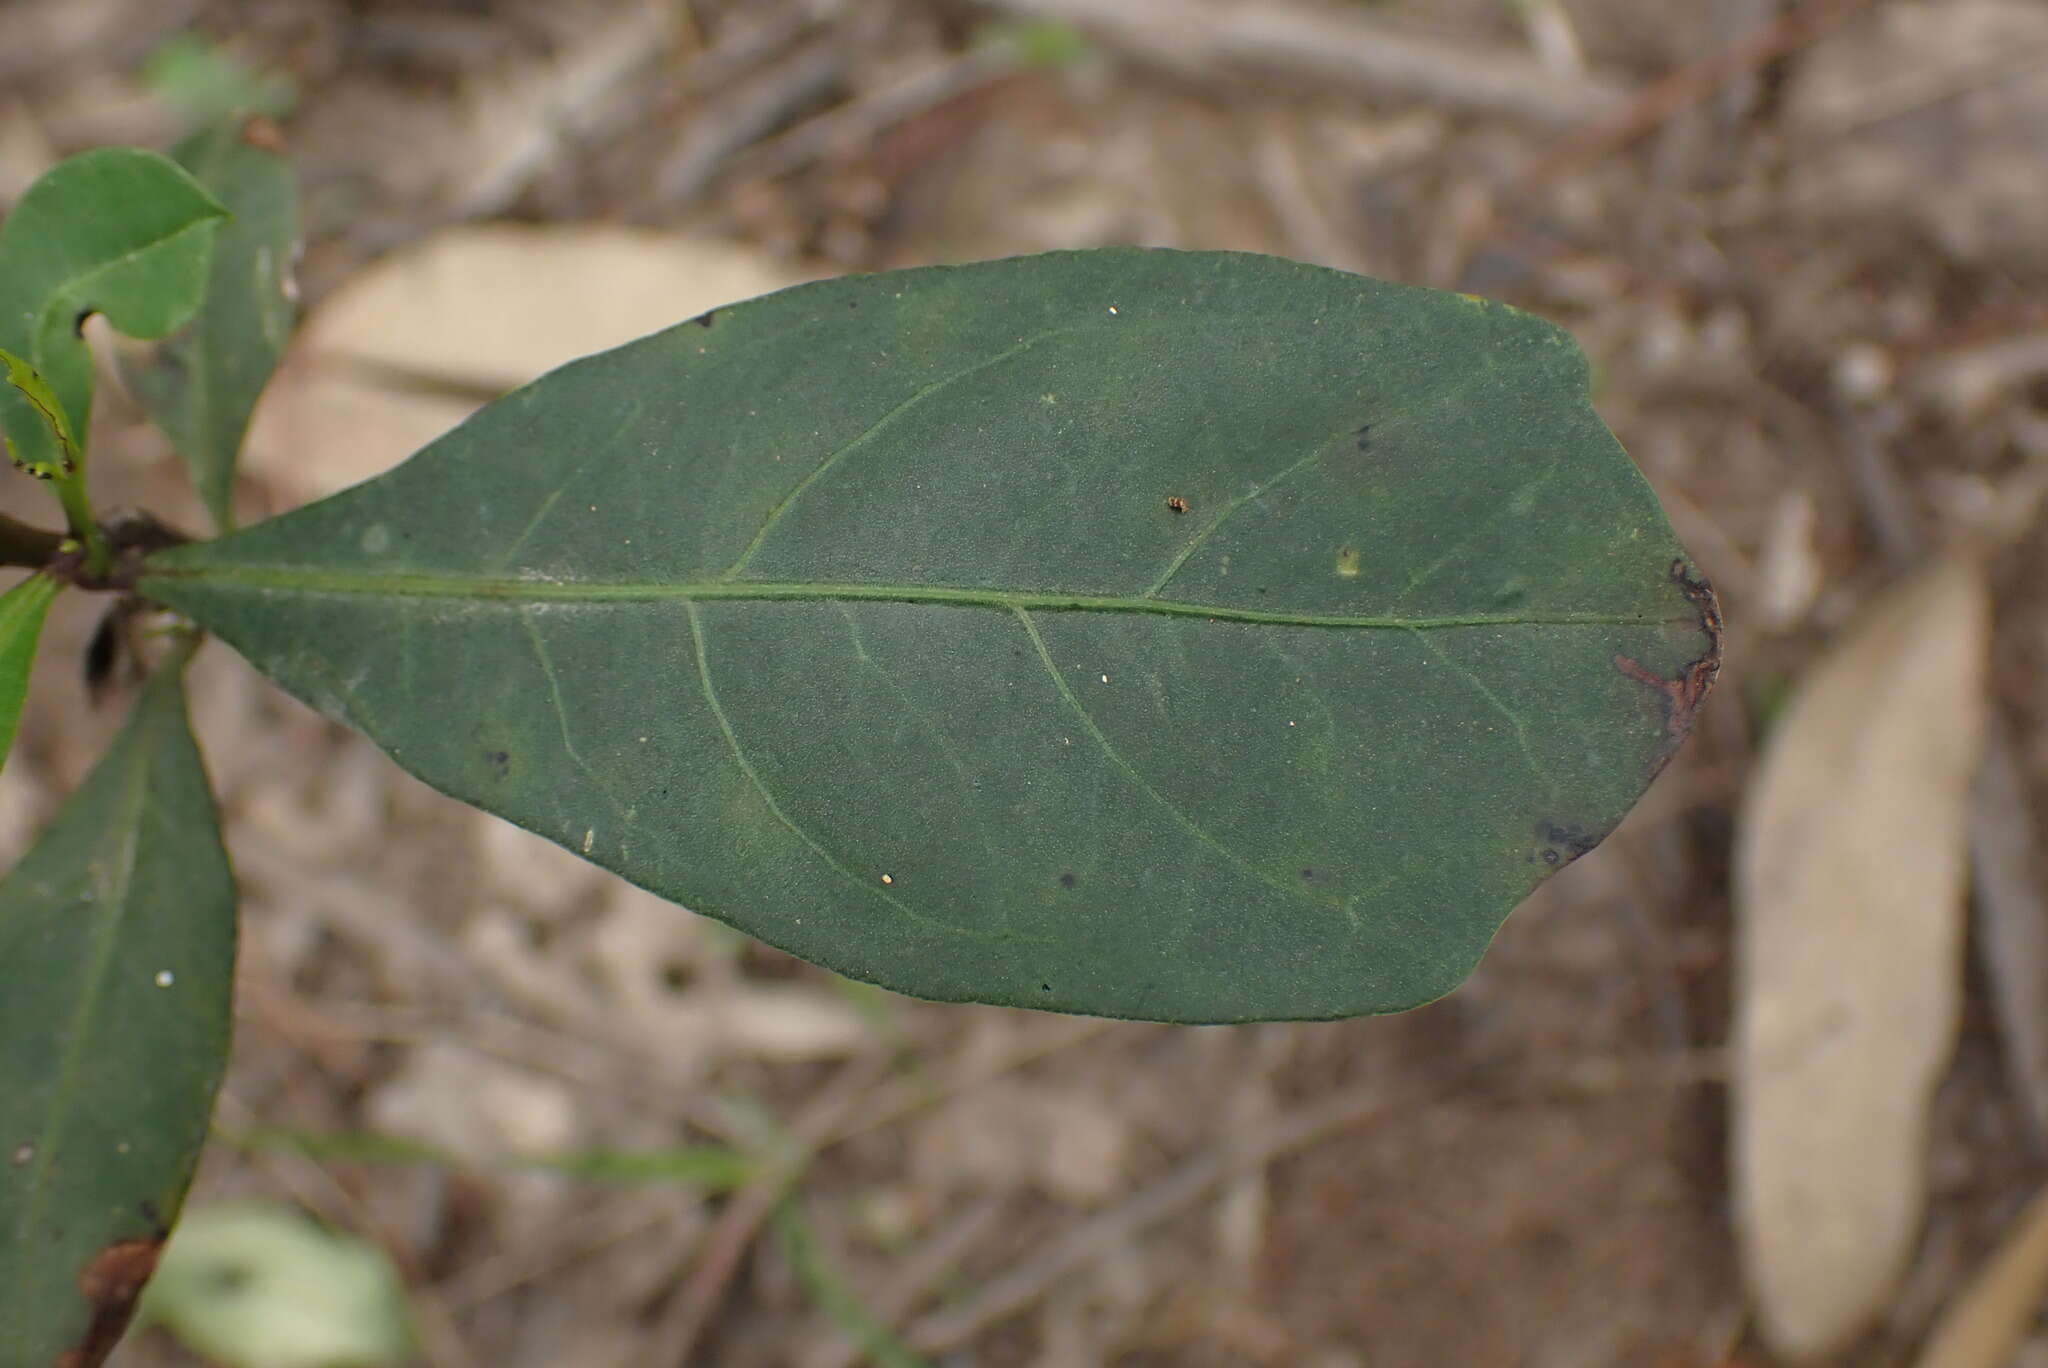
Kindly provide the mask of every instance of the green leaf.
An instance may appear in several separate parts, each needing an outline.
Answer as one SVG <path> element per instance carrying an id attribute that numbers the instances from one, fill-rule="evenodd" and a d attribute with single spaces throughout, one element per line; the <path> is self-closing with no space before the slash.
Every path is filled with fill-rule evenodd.
<path id="1" fill-rule="evenodd" d="M 260 72 L 196 33 L 180 33 L 166 40 L 147 58 L 142 75 L 144 86 L 194 125 L 206 125 L 246 113 L 280 117 L 292 110 L 297 98 L 294 84 L 288 77 Z"/>
<path id="2" fill-rule="evenodd" d="M 287 159 L 249 139 L 247 128 L 233 124 L 197 134 L 174 150 L 174 158 L 231 211 L 233 218 L 218 232 L 207 281 L 205 301 L 196 319 L 129 372 L 130 381 L 185 463 L 217 527 L 232 526 L 231 495 L 236 462 L 253 409 L 284 348 L 296 316 L 288 285 L 298 229 L 296 178 Z"/>
<path id="3" fill-rule="evenodd" d="M 41 375 L 26 360 L 0 347 L 0 364 L 6 370 L 6 380 L 37 413 L 53 440 L 52 449 L 54 460 L 31 461 L 20 456 L 12 439 L 6 439 L 8 457 L 14 464 L 36 478 L 49 479 L 72 475 L 78 468 L 79 445 L 62 406 Z"/>
<path id="4" fill-rule="evenodd" d="M 37 572 L 0 596 L 0 767 L 10 753 L 26 694 L 38 640 L 49 607 L 61 587 L 60 581 Z"/>
<path id="5" fill-rule="evenodd" d="M 651 889 L 844 974 L 921 996 L 1184 1022 L 1331 1017 L 1417 1006 L 1460 982 L 1516 901 L 1614 827 L 1685 733 L 1718 659 L 1710 594 L 1691 572 L 1646 484 L 1587 405 L 1585 360 L 1554 326 L 1499 305 L 1257 256 L 1113 249 L 829 281 L 741 304 L 564 368 L 497 402 L 390 474 L 219 542 L 159 554 L 141 587 L 219 633 L 290 691 L 364 732 L 426 782 L 559 842 Z"/>
<path id="6" fill-rule="evenodd" d="M 105 148 L 76 155 L 52 169 L 30 187 L 0 227 L 0 345 L 40 372 L 73 433 L 86 433 L 94 379 L 91 358 L 77 330 L 85 316 L 102 312 L 119 331 L 138 338 L 160 338 L 184 323 L 202 301 L 211 239 L 224 210 L 189 174 L 161 156 L 135 149 Z M 0 424 L 28 469 L 62 467 L 57 438 L 26 397 L 11 387 L 0 387 Z"/>
<path id="7" fill-rule="evenodd" d="M 293 1210 L 278 1205 L 244 1202 L 195 1208 L 181 1224 L 144 1299 L 144 1319 L 167 1326 L 194 1353 L 223 1368 L 393 1368 L 407 1359 L 412 1341 L 402 1285 L 389 1259 L 374 1244 L 320 1227 Z"/>
<path id="8" fill-rule="evenodd" d="M 201 762 L 186 723 L 181 674 L 188 645 L 157 670 L 111 749 L 0 888 L 0 1283 L 0 1363 L 98 1365 L 118 1337 L 176 1215 L 199 1153 L 229 1044 L 236 895 Z"/>

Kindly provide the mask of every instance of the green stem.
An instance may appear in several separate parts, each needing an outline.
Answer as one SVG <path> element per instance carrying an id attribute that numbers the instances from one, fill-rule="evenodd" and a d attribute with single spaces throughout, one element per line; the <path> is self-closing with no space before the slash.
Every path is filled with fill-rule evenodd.
<path id="1" fill-rule="evenodd" d="M 59 552 L 65 539 L 61 535 L 25 524 L 0 513 L 0 565 L 24 567 L 34 569 L 48 565 Z"/>
<path id="2" fill-rule="evenodd" d="M 85 546 L 85 571 L 91 577 L 104 577 L 112 568 L 112 549 L 93 514 L 82 468 L 69 475 L 61 475 L 52 480 L 55 493 L 63 507 L 72 536 Z"/>

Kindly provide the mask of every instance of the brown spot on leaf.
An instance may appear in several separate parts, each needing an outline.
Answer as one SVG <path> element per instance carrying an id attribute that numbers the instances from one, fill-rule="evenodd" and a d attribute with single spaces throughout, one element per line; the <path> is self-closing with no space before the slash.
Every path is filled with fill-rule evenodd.
<path id="1" fill-rule="evenodd" d="M 1059 881 L 1062 886 L 1070 889 L 1076 886 L 1077 882 L 1077 877 L 1072 871 L 1060 873 Z"/>
<path id="2" fill-rule="evenodd" d="M 1176 514 L 1183 514 L 1187 512 L 1189 506 L 1186 500 L 1179 496 L 1172 496 L 1166 499 L 1166 505 L 1170 511 Z"/>
<path id="3" fill-rule="evenodd" d="M 240 139 L 244 144 L 279 157 L 286 155 L 287 147 L 283 132 L 275 121 L 265 116 L 257 115 L 249 118 L 240 129 Z"/>
<path id="4" fill-rule="evenodd" d="M 55 1368 L 99 1368 L 114 1348 L 131 1318 L 138 1295 L 155 1269 L 164 1241 L 163 1237 L 119 1241 L 98 1253 L 78 1275 L 78 1287 L 92 1315 L 83 1341 L 57 1358 Z"/>
<path id="5" fill-rule="evenodd" d="M 709 329 L 714 325 L 719 310 L 713 308 L 695 317 L 691 321 L 702 328 Z"/>
<path id="6" fill-rule="evenodd" d="M 1669 574 L 1699 614 L 1699 626 L 1707 638 L 1707 650 L 1683 667 L 1675 679 L 1663 678 L 1628 656 L 1616 654 L 1612 662 L 1621 673 L 1664 694 L 1668 701 L 1666 737 L 1652 762 L 1651 778 L 1660 772 L 1692 730 L 1700 708 L 1711 692 L 1719 673 L 1723 654 L 1724 628 L 1717 598 L 1707 580 L 1683 560 L 1673 561 Z"/>

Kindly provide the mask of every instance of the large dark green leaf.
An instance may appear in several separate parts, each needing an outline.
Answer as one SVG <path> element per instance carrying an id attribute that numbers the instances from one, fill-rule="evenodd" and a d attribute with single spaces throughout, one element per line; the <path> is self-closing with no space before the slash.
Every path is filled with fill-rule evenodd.
<path id="1" fill-rule="evenodd" d="M 202 301 L 211 238 L 224 211 L 188 174 L 162 156 L 134 149 L 104 148 L 73 156 L 36 180 L 0 226 L 0 346 L 22 358 L 46 381 L 70 427 L 82 441 L 87 431 L 93 380 L 92 362 L 77 326 L 88 313 L 102 312 L 119 331 L 138 338 L 161 337 L 185 322 Z M 51 424 L 14 385 L 0 385 L 0 423 L 23 465 L 53 471 L 66 465 Z"/>
<path id="2" fill-rule="evenodd" d="M 97 1365 L 115 1340 L 171 1226 L 197 1159 L 226 1057 L 235 930 L 234 889 L 201 762 L 185 722 L 181 648 L 149 683 L 123 733 L 43 836 L 0 886 L 0 1363 Z"/>
<path id="3" fill-rule="evenodd" d="M 0 596 L 0 767 L 11 750 L 25 698 L 40 633 L 49 607 L 61 587 L 61 581 L 37 572 Z"/>
<path id="4" fill-rule="evenodd" d="M 266 126 L 236 121 L 193 136 L 174 150 L 174 157 L 234 215 L 220 230 L 212 253 L 204 303 L 195 320 L 130 372 L 136 390 L 183 460 L 218 527 L 232 526 L 231 499 L 234 469 L 252 411 L 282 352 L 296 313 L 287 289 L 298 231 L 296 182 L 290 163 L 252 132 Z"/>
<path id="5" fill-rule="evenodd" d="M 1557 328 L 1504 307 L 1257 256 L 1108 250 L 832 281 L 741 304 L 561 370 L 495 404 L 388 476 L 220 542 L 161 554 L 142 588 L 220 633 L 293 693 L 362 729 L 414 773 L 661 893 L 841 972 L 920 995 L 1179 1021 L 1335 1016 L 1418 1005 L 1459 983 L 1516 901 L 1615 826 L 1683 734 L 1714 664 L 1709 594 L 1693 579 L 1648 487 L 1588 407 L 1584 358 Z"/>

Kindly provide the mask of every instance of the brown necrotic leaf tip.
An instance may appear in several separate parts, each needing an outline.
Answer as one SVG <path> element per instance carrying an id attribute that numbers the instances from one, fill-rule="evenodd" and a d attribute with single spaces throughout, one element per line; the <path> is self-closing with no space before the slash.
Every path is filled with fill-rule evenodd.
<path id="1" fill-rule="evenodd" d="M 98 1368 L 113 1350 L 132 1316 L 138 1296 L 154 1270 L 164 1243 L 163 1237 L 119 1241 L 98 1253 L 79 1274 L 78 1287 L 92 1315 L 85 1336 L 78 1346 L 66 1351 L 56 1360 L 56 1368 Z"/>
<path id="2" fill-rule="evenodd" d="M 1703 653 L 1684 666 L 1675 679 L 1665 679 L 1630 657 L 1617 654 L 1613 663 L 1623 674 L 1663 693 L 1668 700 L 1666 739 L 1653 760 L 1652 777 L 1661 770 L 1692 730 L 1700 707 L 1711 692 L 1720 670 L 1723 656 L 1724 629 L 1717 597 L 1705 577 L 1681 559 L 1671 564 L 1670 575 L 1699 614 L 1699 626 L 1708 643 Z"/>

